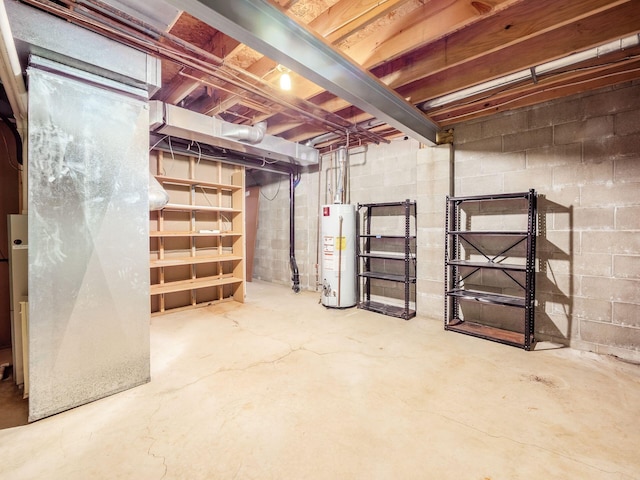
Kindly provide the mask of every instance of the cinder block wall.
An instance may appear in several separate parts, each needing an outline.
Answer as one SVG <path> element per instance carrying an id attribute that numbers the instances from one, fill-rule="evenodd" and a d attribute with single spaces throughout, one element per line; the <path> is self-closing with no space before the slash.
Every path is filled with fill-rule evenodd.
<path id="1" fill-rule="evenodd" d="M 539 204 L 538 270 L 537 277 L 536 337 L 582 349 L 634 359 L 640 359 L 640 81 L 568 98 L 455 126 L 455 195 L 464 195 L 524 191 L 534 187 L 540 195 Z"/>
<path id="2" fill-rule="evenodd" d="M 455 126 L 453 153 L 448 145 L 422 148 L 413 140 L 398 139 L 387 145 L 372 146 L 351 156 L 351 203 L 395 201 L 408 198 L 417 200 L 418 221 L 417 266 L 417 314 L 443 321 L 444 204 L 453 177 L 455 195 L 525 191 L 533 187 L 540 193 L 539 214 L 536 332 L 538 340 L 550 340 L 579 349 L 617 355 L 630 360 L 640 360 L 640 81 L 588 93 Z M 260 214 L 254 277 L 290 286 L 291 276 L 288 259 L 288 178 L 268 175 L 260 180 L 265 196 L 274 196 L 280 180 L 280 190 L 273 202 L 260 198 Z M 305 172 L 296 190 L 296 251 L 303 289 L 316 290 L 318 213 L 322 204 L 331 202 L 326 180 L 331 175 L 329 159 L 324 157 L 321 171 Z"/>
<path id="3" fill-rule="evenodd" d="M 289 176 L 280 174 L 252 171 L 248 171 L 246 180 L 248 185 L 260 185 L 258 225 L 255 247 L 253 274 L 253 278 L 283 284 L 287 283 L 289 276 Z"/>

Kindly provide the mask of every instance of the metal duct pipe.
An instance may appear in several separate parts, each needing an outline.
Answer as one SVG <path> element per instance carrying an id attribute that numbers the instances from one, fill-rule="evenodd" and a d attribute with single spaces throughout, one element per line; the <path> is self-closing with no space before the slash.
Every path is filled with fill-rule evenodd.
<path id="1" fill-rule="evenodd" d="M 149 171 L 149 210 L 152 211 L 160 210 L 165 207 L 169 200 L 169 195 L 166 191 L 153 175 Z"/>
<path id="2" fill-rule="evenodd" d="M 346 203 L 347 167 L 348 152 L 345 146 L 338 148 L 337 153 L 337 180 L 334 198 L 334 204 L 342 204 Z"/>
<path id="3" fill-rule="evenodd" d="M 293 283 L 292 288 L 295 293 L 300 293 L 300 283 L 299 272 L 295 256 L 295 189 L 296 183 L 295 178 L 295 173 L 292 171 L 289 176 L 290 184 L 290 228 L 290 264 L 292 272 L 292 281 Z"/>
<path id="4" fill-rule="evenodd" d="M 267 128 L 267 122 L 259 122 L 254 126 L 233 124 L 226 122 L 222 123 L 221 136 L 232 139 L 241 141 L 245 141 L 251 144 L 256 144 L 261 142 L 264 138 Z"/>

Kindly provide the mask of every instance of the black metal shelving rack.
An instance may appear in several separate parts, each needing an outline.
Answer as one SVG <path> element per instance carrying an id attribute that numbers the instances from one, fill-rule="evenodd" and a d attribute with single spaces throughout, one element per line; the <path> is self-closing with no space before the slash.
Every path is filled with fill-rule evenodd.
<path id="1" fill-rule="evenodd" d="M 364 215 L 358 215 L 359 219 L 357 224 L 358 290 L 358 308 L 408 320 L 416 315 L 415 306 L 415 289 L 411 290 L 411 285 L 416 283 L 416 259 L 415 254 L 416 228 L 416 202 L 408 200 L 399 202 L 357 204 L 358 212 L 364 208 Z M 373 232 L 371 223 L 375 209 L 385 208 L 391 211 L 398 210 L 398 215 L 404 216 L 404 235 L 379 234 Z M 404 284 L 404 307 L 371 299 L 372 282 L 376 280 L 400 283 Z M 404 262 L 404 274 L 391 273 L 372 270 L 372 261 L 378 260 L 396 262 Z M 372 240 L 388 240 L 392 242 L 396 240 L 403 243 L 403 252 L 383 251 L 372 251 Z M 363 229 L 361 223 L 365 225 Z"/>
<path id="2" fill-rule="evenodd" d="M 445 329 L 531 350 L 534 342 L 535 266 L 535 251 L 537 220 L 537 194 L 533 188 L 527 192 L 471 196 L 447 197 L 445 247 Z M 471 202 L 482 203 L 496 201 L 526 201 L 527 231 L 494 231 L 462 230 L 460 226 L 462 206 Z M 460 319 L 460 300 L 512 307 L 523 310 L 523 324 L 514 331 L 487 325 L 468 319 Z M 521 295 L 507 295 L 487 290 L 465 289 L 464 285 L 466 278 L 483 269 L 499 270 L 512 280 Z M 510 253 L 525 242 L 525 258 L 524 265 L 506 263 Z M 483 261 L 471 261 L 461 258 L 461 246 L 463 242 L 483 257 Z M 506 247 L 487 253 L 487 248 L 483 248 L 481 239 L 501 239 Z M 477 214 L 487 213 L 491 210 L 479 208 Z M 524 281 L 520 280 L 524 273 Z"/>

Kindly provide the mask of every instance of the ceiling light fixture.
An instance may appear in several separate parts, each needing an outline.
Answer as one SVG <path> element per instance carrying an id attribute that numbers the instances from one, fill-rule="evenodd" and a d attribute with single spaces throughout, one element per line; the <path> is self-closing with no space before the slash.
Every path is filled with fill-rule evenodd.
<path id="1" fill-rule="evenodd" d="M 285 67 L 281 65 L 277 65 L 277 70 L 281 73 L 279 81 L 280 89 L 286 91 L 290 91 L 292 87 L 290 73 L 289 75 L 290 70 Z"/>

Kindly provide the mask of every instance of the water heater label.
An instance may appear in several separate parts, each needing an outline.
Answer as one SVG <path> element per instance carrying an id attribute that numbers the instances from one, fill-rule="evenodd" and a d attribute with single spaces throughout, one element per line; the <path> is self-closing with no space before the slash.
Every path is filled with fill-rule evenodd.
<path id="1" fill-rule="evenodd" d="M 344 237 L 335 237 L 335 246 L 336 250 L 346 250 L 347 246 L 346 237 L 342 236 Z"/>
<path id="2" fill-rule="evenodd" d="M 324 206 L 323 209 L 323 216 L 330 216 L 330 207 L 328 206 Z"/>
<path id="3" fill-rule="evenodd" d="M 334 236 L 323 236 L 323 269 L 326 271 L 330 271 L 334 270 Z"/>

